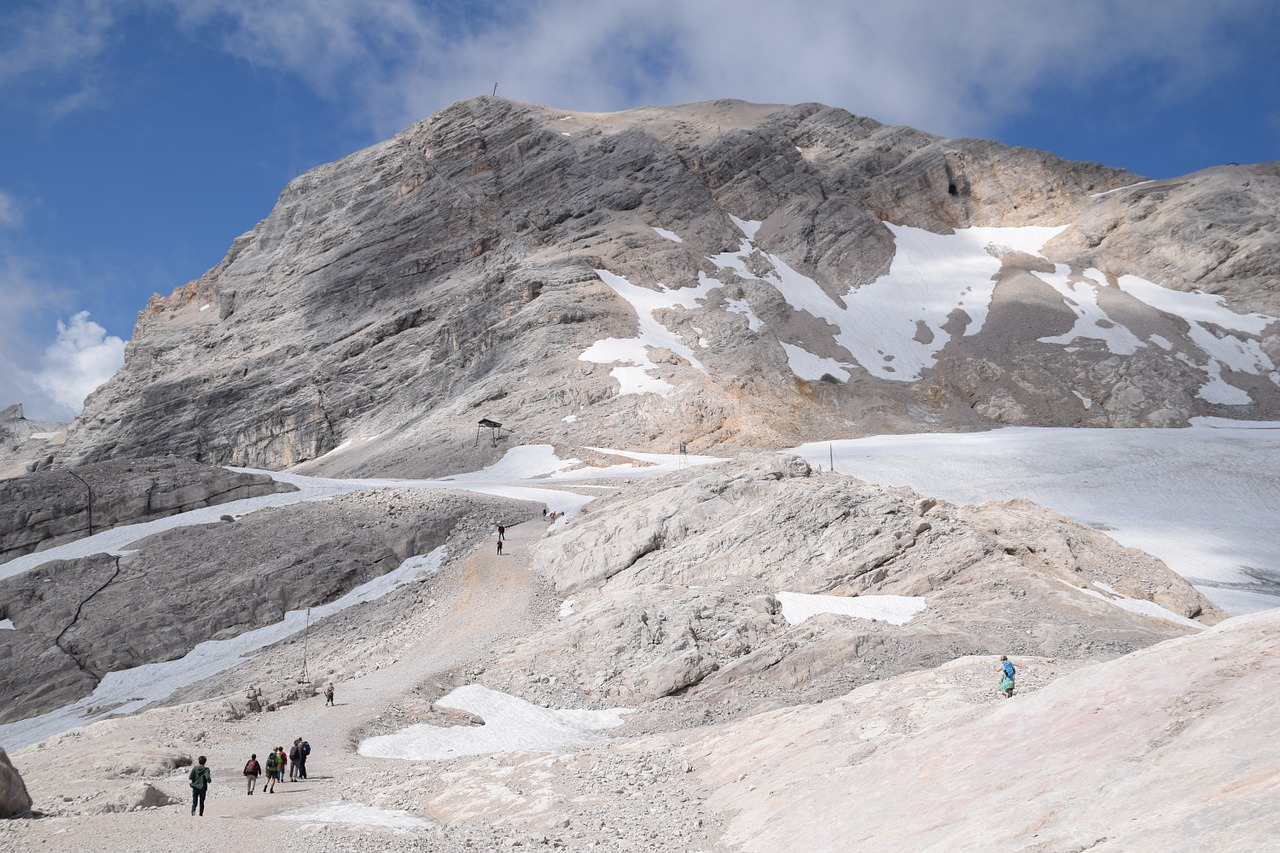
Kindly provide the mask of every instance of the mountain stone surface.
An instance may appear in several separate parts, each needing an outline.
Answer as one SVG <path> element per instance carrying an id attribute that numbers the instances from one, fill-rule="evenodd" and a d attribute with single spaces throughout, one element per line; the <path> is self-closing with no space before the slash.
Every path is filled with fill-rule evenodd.
<path id="1" fill-rule="evenodd" d="M 380 144 L 304 174 L 287 185 L 271 215 L 233 243 L 225 259 L 201 278 L 151 301 L 141 314 L 120 372 L 90 398 L 52 464 L 63 466 L 121 457 L 173 454 L 209 463 L 279 468 L 302 463 L 333 474 L 433 474 L 478 468 L 514 443 L 727 451 L 788 446 L 813 438 L 1010 424 L 1074 426 L 1180 426 L 1199 414 L 1263 419 L 1280 415 L 1280 234 L 1280 165 L 1224 166 L 1172 180 L 1148 181 L 1121 170 L 974 139 L 945 139 L 818 105 L 766 106 L 726 101 L 607 114 L 571 113 L 492 97 L 457 103 Z M 476 431 L 482 417 L 504 424 L 499 432 Z"/>
<path id="2" fill-rule="evenodd" d="M 65 437 L 66 423 L 31 421 L 25 417 L 22 404 L 16 403 L 0 410 L 0 479 L 17 476 L 51 463 L 54 447 L 60 446 Z"/>
<path id="3" fill-rule="evenodd" d="M 692 740 L 687 747 L 716 791 L 708 803 L 731 814 L 725 841 L 742 851 L 798 851 L 822 849 L 1016 850 L 1163 850 L 1190 846 L 1239 850 L 1267 849 L 1275 835 L 1269 805 L 1277 801 L 1274 764 L 1279 715 L 1257 707 L 1280 663 L 1280 610 L 1235 618 L 1214 630 L 1165 642 L 1121 658 L 1063 674 L 1033 693 L 986 705 L 961 698 L 975 677 L 990 679 L 990 660 L 959 659 L 937 670 L 916 673 L 855 690 L 835 702 L 761 715 Z M 832 820 L 856 801 L 857 819 Z M 920 791 L 927 791 L 928 807 L 921 809 Z"/>
<path id="4" fill-rule="evenodd" d="M 570 528 L 546 539 L 532 554 L 533 565 L 570 604 L 557 623 L 487 669 L 499 687 L 527 692 L 527 680 L 536 674 L 580 693 L 574 703 L 632 706 L 677 695 L 699 715 L 711 710 L 719 718 L 766 702 L 817 702 L 902 670 L 928 668 L 964 655 L 1009 653 L 1081 659 L 1110 658 L 1199 628 L 1194 621 L 1181 624 L 1124 609 L 1125 599 L 1157 603 L 1169 614 L 1215 624 L 1225 615 L 1161 562 L 1025 500 L 960 508 L 904 490 L 872 486 L 843 475 L 816 472 L 798 458 L 764 455 L 654 479 L 588 505 Z M 881 596 L 919 597 L 925 609 L 904 624 L 823 614 L 792 625 L 779 601 L 786 592 L 874 602 Z"/>
<path id="5" fill-rule="evenodd" d="M 0 806 L 54 820 L 0 821 L 0 849 L 170 850 L 195 756 L 208 755 L 217 834 L 187 834 L 195 850 L 298 844 L 314 850 L 1260 850 L 1278 833 L 1275 612 L 1232 620 L 1160 561 L 1024 499 L 962 506 L 764 452 L 833 437 L 999 425 L 1184 426 L 1190 417 L 1280 419 L 1280 163 L 1221 167 L 1166 181 L 970 138 L 949 140 L 817 105 L 769 106 L 730 101 L 592 115 L 487 98 L 459 102 L 391 139 L 300 176 L 205 277 L 152 299 L 120 369 L 65 432 L 0 411 Z M 379 759 L 357 747 L 415 729 L 512 733 L 499 713 L 460 710 L 444 701 L 457 687 L 503 692 L 538 714 L 626 709 L 621 724 L 572 747 L 520 739 L 484 755 Z M 546 521 L 566 484 L 480 470 L 515 445 L 546 444 L 584 470 L 616 464 L 619 450 L 710 451 L 727 458 L 653 478 L 625 475 L 576 479 L 568 516 Z M 344 477 L 425 477 L 479 471 L 453 480 L 310 484 L 288 506 L 237 509 L 121 543 L 40 553 L 95 531 L 291 489 L 249 467 Z M 315 774 L 288 797 L 246 796 L 240 771 L 249 754 L 307 736 Z M 264 628 L 265 644 L 204 669 L 200 644 L 241 640 Z M 158 700 L 147 664 L 175 662 L 192 676 Z M 1000 654 L 1019 664 L 1017 693 L 996 695 Z M 428 553 L 439 560 L 408 580 L 385 577 Z M 46 737 L 42 715 L 87 723 Z"/>
<path id="6" fill-rule="evenodd" d="M 267 475 L 233 471 L 172 457 L 131 459 L 103 462 L 64 471 L 40 471 L 0 480 L 0 564 L 18 556 L 74 540 L 121 525 L 132 524 L 253 497 L 295 490 L 292 486 L 275 481 Z"/>
<path id="7" fill-rule="evenodd" d="M 9 818 L 23 814 L 31 810 L 32 800 L 21 777 L 13 765 L 4 749 L 0 747 L 0 819 Z"/>
<path id="8" fill-rule="evenodd" d="M 1095 841 L 1102 850 L 1166 849 L 1220 808 L 1240 821 L 1202 832 L 1221 850 L 1247 851 L 1274 828 L 1274 799 L 1273 615 L 1226 620 L 1162 563 L 1024 500 L 959 507 L 903 489 L 872 486 L 784 455 L 754 454 L 651 479 L 593 481 L 601 497 L 567 520 L 542 521 L 538 502 L 390 488 L 257 512 L 212 526 L 178 528 L 135 546 L 156 575 L 179 574 L 192 555 L 205 554 L 227 595 L 174 584 L 167 605 L 144 611 L 172 636 L 168 610 L 221 619 L 224 599 L 294 607 L 329 560 L 350 564 L 385 549 L 422 550 L 442 541 L 450 555 L 436 572 L 325 619 L 135 715 L 105 718 L 13 752 L 44 820 L 0 825 L 0 845 L 33 850 L 42 843 L 87 844 L 115 853 L 161 833 L 185 806 L 186 770 L 196 755 L 209 755 L 220 846 L 296 842 L 297 820 L 326 821 L 340 808 L 380 808 L 357 825 L 323 824 L 308 838 L 317 851 L 531 849 L 841 850 L 843 837 L 876 848 L 988 850 L 990 815 L 975 813 L 969 790 L 1012 814 L 999 837 L 1006 846 L 1054 851 Z M 442 697 L 466 684 L 501 691 L 545 709 L 631 708 L 622 725 L 585 744 L 563 748 L 516 741 L 497 753 L 408 761 L 367 756 L 355 748 L 368 738 L 416 729 L 513 732 L 500 717 L 451 710 Z M 246 797 L 239 773 L 247 756 L 298 735 L 312 742 L 311 780 L 283 785 L 290 798 Z M 793 620 L 794 595 L 852 604 L 924 599 L 910 618 L 824 612 Z M 258 558 L 269 577 L 295 552 L 313 567 L 255 590 L 230 569 Z M 1017 693 L 1009 700 L 995 694 L 998 655 L 1006 652 L 1019 665 Z M 394 831 L 371 824 L 394 815 L 419 821 Z M 506 521 L 506 549 L 494 554 L 495 519 Z M 328 681 L 338 684 L 334 706 L 319 693 Z M 929 818 L 934 796 L 947 820 Z M 1117 814 L 1145 815 L 1132 826 Z"/>
<path id="9" fill-rule="evenodd" d="M 381 491 L 343 495 L 328 501 L 261 510 L 238 519 L 229 515 L 215 523 L 166 531 L 130 544 L 125 555 L 98 554 L 73 560 L 56 560 L 0 581 L 0 617 L 10 620 L 13 629 L 0 631 L 0 698 L 0 723 L 13 722 L 69 704 L 91 693 L 105 674 L 181 657 L 203 641 L 233 638 L 245 632 L 282 621 L 286 614 L 331 602 L 361 584 L 387 574 L 410 557 L 428 553 L 452 537 L 465 542 L 478 536 L 505 504 L 502 500 L 449 493 L 399 493 Z"/>

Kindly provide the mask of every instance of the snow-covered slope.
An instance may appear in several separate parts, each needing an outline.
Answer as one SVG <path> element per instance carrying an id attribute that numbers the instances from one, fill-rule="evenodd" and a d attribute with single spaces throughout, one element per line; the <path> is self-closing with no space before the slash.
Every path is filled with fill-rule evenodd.
<path id="1" fill-rule="evenodd" d="M 836 470 L 885 485 L 903 485 L 959 503 L 1026 497 L 1104 531 L 1122 543 L 1157 556 L 1230 613 L 1241 614 L 1280 606 L 1280 509 L 1280 424 L 1203 420 L 1184 430 L 1082 430 L 1007 428 L 985 433 L 891 436 L 804 445 L 794 451 L 814 464 L 828 467 L 834 459 Z"/>

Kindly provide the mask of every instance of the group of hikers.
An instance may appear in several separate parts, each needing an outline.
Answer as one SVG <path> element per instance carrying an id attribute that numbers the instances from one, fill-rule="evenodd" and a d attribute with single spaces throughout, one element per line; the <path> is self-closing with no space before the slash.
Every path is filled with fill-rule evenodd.
<path id="1" fill-rule="evenodd" d="M 262 785 L 262 792 L 274 793 L 276 782 L 284 783 L 285 768 L 289 768 L 289 781 L 298 781 L 307 779 L 306 762 L 312 748 L 307 741 L 300 737 L 295 739 L 287 754 L 282 746 L 278 746 L 270 753 L 265 762 L 265 768 L 257 759 L 256 753 L 252 755 L 244 767 L 243 774 L 247 781 L 247 794 L 252 795 L 264 770 L 266 775 Z"/>
<path id="2" fill-rule="evenodd" d="M 285 783 L 285 772 L 288 767 L 289 781 L 307 780 L 307 759 L 311 752 L 311 746 L 303 737 L 297 737 L 287 752 L 284 747 L 278 746 L 273 749 L 264 762 L 260 762 L 256 753 L 252 754 L 244 766 L 243 773 L 247 786 L 247 796 L 254 793 L 260 778 L 262 779 L 262 792 L 274 793 L 276 782 Z M 191 814 L 203 816 L 206 795 L 212 780 L 206 756 L 200 756 L 188 775 L 192 796 Z M 334 706 L 334 685 L 329 681 L 324 689 L 325 707 Z"/>
<path id="3" fill-rule="evenodd" d="M 311 752 L 311 746 L 304 738 L 297 737 L 287 752 L 283 746 L 276 746 L 263 763 L 259 761 L 256 753 L 252 754 L 244 767 L 243 772 L 247 785 L 247 795 L 254 794 L 260 778 L 264 775 L 261 791 L 274 793 L 276 784 L 285 782 L 285 772 L 288 767 L 289 781 L 307 780 L 307 759 Z M 191 815 L 203 816 L 206 797 L 212 779 L 206 756 L 201 755 L 188 774 L 192 795 Z"/>

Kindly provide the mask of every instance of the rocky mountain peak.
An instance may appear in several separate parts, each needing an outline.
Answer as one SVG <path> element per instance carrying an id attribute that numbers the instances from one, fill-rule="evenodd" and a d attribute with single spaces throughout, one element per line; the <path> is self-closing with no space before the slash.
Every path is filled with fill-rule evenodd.
<path id="1" fill-rule="evenodd" d="M 781 106 L 724 101 L 589 115 L 485 97 L 458 102 L 384 142 L 308 172 L 287 185 L 271 215 L 234 243 L 220 265 L 144 310 L 118 375 L 90 398 L 54 464 L 173 453 L 206 462 L 279 468 L 303 463 L 332 473 L 431 473 L 480 467 L 511 442 L 697 450 L 784 446 L 815 437 L 992 425 L 1179 426 L 1193 416 L 1273 417 L 1280 408 L 1276 215 L 1279 184 L 1275 164 L 1210 170 L 1173 181 L 1148 181 L 1121 170 L 974 139 L 945 139 L 816 104 Z M 507 426 L 501 438 L 478 442 L 474 424 L 485 417 Z"/>

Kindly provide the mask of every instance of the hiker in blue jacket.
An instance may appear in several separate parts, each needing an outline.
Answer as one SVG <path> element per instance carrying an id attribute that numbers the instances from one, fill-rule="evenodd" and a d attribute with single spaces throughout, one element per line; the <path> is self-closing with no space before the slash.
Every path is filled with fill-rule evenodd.
<path id="1" fill-rule="evenodd" d="M 1000 663 L 996 669 L 1003 673 L 998 689 L 999 693 L 1006 698 L 1010 698 L 1014 694 L 1015 684 L 1016 668 L 1013 662 L 1010 661 L 1007 656 L 1001 656 Z"/>

